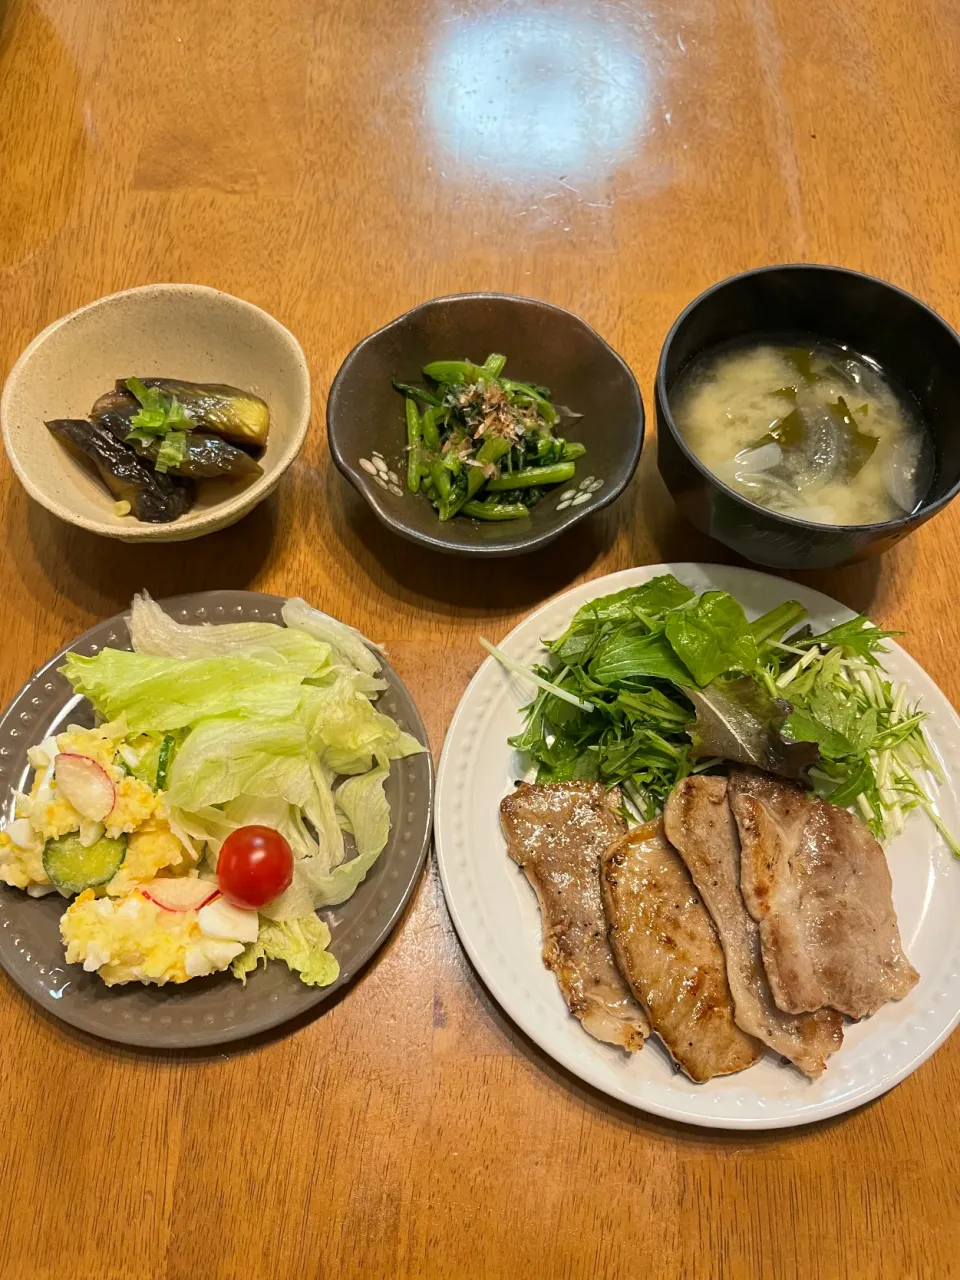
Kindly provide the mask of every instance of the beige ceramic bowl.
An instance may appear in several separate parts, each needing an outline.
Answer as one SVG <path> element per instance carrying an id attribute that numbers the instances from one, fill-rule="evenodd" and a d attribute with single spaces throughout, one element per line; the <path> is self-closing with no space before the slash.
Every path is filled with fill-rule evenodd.
<path id="1" fill-rule="evenodd" d="M 303 350 L 291 333 L 267 313 L 249 303 L 209 287 L 183 284 L 156 284 L 108 295 L 52 323 L 31 342 L 13 367 L 0 399 L 0 421 L 6 452 L 18 476 L 30 495 L 59 518 L 92 532 L 130 542 L 188 540 L 233 524 L 273 491 L 302 446 L 310 420 L 310 380 Z M 113 501 L 91 469 L 73 458 L 45 427 L 47 419 L 86 417 L 96 398 L 121 378 L 134 375 L 226 383 L 260 394 L 270 408 L 271 428 L 261 464 L 265 474 L 250 481 L 200 481 L 194 508 L 174 522 L 156 525 L 112 514 Z"/>

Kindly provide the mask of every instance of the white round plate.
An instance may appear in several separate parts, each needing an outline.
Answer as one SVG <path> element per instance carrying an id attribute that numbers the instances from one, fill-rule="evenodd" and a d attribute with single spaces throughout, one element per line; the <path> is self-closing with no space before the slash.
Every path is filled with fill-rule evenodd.
<path id="1" fill-rule="evenodd" d="M 697 1086 L 677 1071 L 655 1036 L 634 1056 L 592 1039 L 568 1012 L 554 977 L 542 963 L 540 915 L 533 890 L 507 853 L 499 822 L 499 802 L 523 775 L 524 763 L 506 741 L 522 729 L 521 707 L 532 699 L 531 687 L 488 657 L 469 684 L 448 731 L 440 765 L 435 823 L 438 862 L 447 903 L 462 943 L 487 986 L 506 1012 L 544 1051 L 584 1081 L 625 1103 L 679 1121 L 719 1128 L 776 1128 L 802 1124 L 840 1114 L 885 1092 L 917 1068 L 946 1039 L 960 1018 L 960 867 L 923 813 L 911 813 L 902 834 L 887 845 L 902 942 L 921 979 L 904 1001 L 889 1004 L 872 1017 L 846 1028 L 844 1044 L 818 1081 L 811 1082 L 771 1053 L 748 1071 Z M 582 603 L 669 572 L 697 592 L 717 588 L 734 594 L 752 618 L 791 598 L 801 601 L 817 629 L 851 618 L 852 612 L 823 594 L 775 577 L 736 567 L 670 563 L 627 570 L 586 583 L 544 604 L 500 643 L 509 656 L 528 665 L 542 656 L 541 639 L 559 636 Z M 938 809 L 950 829 L 960 831 L 960 719 L 931 679 L 898 645 L 892 643 L 884 664 L 929 714 L 928 734 L 949 781 L 939 792 Z"/>

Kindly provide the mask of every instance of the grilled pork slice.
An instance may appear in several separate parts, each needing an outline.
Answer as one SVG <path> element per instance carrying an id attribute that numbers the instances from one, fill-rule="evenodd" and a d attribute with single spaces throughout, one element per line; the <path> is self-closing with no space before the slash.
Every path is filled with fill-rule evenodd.
<path id="1" fill-rule="evenodd" d="M 830 1006 L 857 1020 L 874 1012 L 888 1001 L 904 997 L 920 978 L 902 951 L 892 896 L 892 883 L 882 848 L 854 815 L 807 793 L 794 784 L 753 770 L 734 768 L 729 776 L 729 794 L 742 845 L 741 888 L 749 913 L 758 922 L 764 963 L 775 1001 L 784 1011 L 798 1013 Z"/>
<path id="2" fill-rule="evenodd" d="M 824 1071 L 827 1057 L 841 1047 L 843 1019 L 833 1008 L 795 1015 L 780 1011 L 773 998 L 762 959 L 759 927 L 747 911 L 740 888 L 740 841 L 729 802 L 726 778 L 701 776 L 685 778 L 674 788 L 663 811 L 666 836 L 680 854 L 712 918 L 724 952 L 727 975 L 734 1003 L 734 1016 L 740 1028 L 795 1064 L 806 1075 L 814 1079 Z"/>
<path id="3" fill-rule="evenodd" d="M 538 786 L 522 783 L 500 803 L 501 820 L 510 856 L 524 871 L 538 897 L 543 921 L 543 961 L 555 974 L 570 1011 L 593 1037 L 632 1052 L 641 1049 L 650 1027 L 616 965 L 609 945 L 600 892 L 598 861 L 601 850 L 625 830 L 616 808 L 620 797 L 595 783 L 570 782 Z"/>
<path id="4" fill-rule="evenodd" d="M 661 819 L 636 828 L 609 846 L 601 856 L 601 884 L 614 952 L 636 998 L 642 1003 L 651 1024 L 677 1063 L 692 1080 L 700 1082 L 749 1067 L 762 1056 L 762 1045 L 737 1026 L 722 952 L 713 923 L 679 855 L 666 840 Z"/>

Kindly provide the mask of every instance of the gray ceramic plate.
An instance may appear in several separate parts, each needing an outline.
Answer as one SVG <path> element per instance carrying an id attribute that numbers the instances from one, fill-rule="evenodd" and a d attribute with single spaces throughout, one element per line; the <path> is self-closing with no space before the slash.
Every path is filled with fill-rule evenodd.
<path id="1" fill-rule="evenodd" d="M 541 548 L 587 515 L 609 505 L 621 494 L 636 470 L 644 437 L 644 410 L 638 384 L 625 362 L 590 326 L 570 312 L 537 299 L 500 294 L 457 294 L 423 303 L 364 339 L 348 354 L 333 383 L 327 405 L 328 441 L 335 463 L 389 529 L 409 539 L 438 550 L 467 555 L 506 556 Z M 527 519 L 489 523 L 458 517 L 442 524 L 427 498 L 407 492 L 402 481 L 406 468 L 404 404 L 390 379 L 422 384 L 421 367 L 431 360 L 469 358 L 480 362 L 493 351 L 507 355 L 506 376 L 549 385 L 554 401 L 584 415 L 581 420 L 563 429 L 562 434 L 587 446 L 571 483 L 550 490 Z"/>
<path id="2" fill-rule="evenodd" d="M 321 1004 L 351 980 L 380 947 L 395 926 L 419 878 L 430 838 L 434 774 L 431 756 L 428 752 L 395 762 L 385 789 L 393 819 L 387 847 L 351 899 L 336 909 L 321 913 L 331 929 L 331 949 L 341 965 L 338 981 L 322 990 L 305 985 L 281 963 L 272 962 L 252 975 L 245 988 L 227 973 L 163 988 L 135 985 L 107 988 L 99 978 L 65 962 L 58 924 L 65 904 L 58 894 L 34 900 L 17 890 L 0 885 L 0 963 L 14 981 L 49 1012 L 84 1031 L 107 1039 L 148 1048 L 182 1049 L 224 1043 L 268 1030 Z M 28 774 L 27 748 L 72 722 L 93 724 L 93 713 L 87 701 L 77 696 L 57 669 L 67 651 L 88 655 L 105 646 L 130 647 L 125 619 L 121 614 L 94 627 L 55 656 L 30 679 L 0 719 L 0 813 L 12 817 L 13 791 L 21 787 Z M 172 616 L 186 622 L 279 621 L 283 598 L 240 591 L 218 591 L 173 598 L 161 603 Z M 389 684 L 377 706 L 425 743 L 425 728 L 413 701 L 396 673 L 385 662 L 384 675 Z"/>

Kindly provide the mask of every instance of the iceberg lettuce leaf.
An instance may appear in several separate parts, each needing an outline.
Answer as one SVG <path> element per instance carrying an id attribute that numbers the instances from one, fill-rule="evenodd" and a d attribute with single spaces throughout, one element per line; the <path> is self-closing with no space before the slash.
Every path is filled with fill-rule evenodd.
<path id="1" fill-rule="evenodd" d="M 371 677 L 378 676 L 382 664 L 372 651 L 374 647 L 359 631 L 310 606 L 301 599 L 287 600 L 282 609 L 282 617 L 287 627 L 300 630 L 331 646 L 340 663 Z"/>
<path id="2" fill-rule="evenodd" d="M 345 828 L 354 836 L 359 855 L 379 854 L 385 845 L 389 834 L 390 824 L 390 808 L 384 793 L 384 784 L 389 773 L 389 760 L 367 773 L 349 778 L 338 787 L 335 793 L 336 804 L 347 820 Z"/>
<path id="3" fill-rule="evenodd" d="M 293 881 L 280 897 L 261 909 L 261 915 L 279 922 L 295 919 L 312 910 L 339 905 L 350 898 L 377 860 L 380 850 L 357 856 L 341 863 L 330 872 L 324 870 L 321 860 L 317 858 L 306 858 L 295 862 Z"/>
<path id="4" fill-rule="evenodd" d="M 312 686 L 304 688 L 301 715 L 312 743 L 321 751 L 329 750 L 340 756 L 349 757 L 364 752 L 370 753 L 398 739 L 401 731 L 391 718 L 378 712 L 367 696 L 356 689 L 351 677 L 342 675 L 332 684 L 324 687 Z"/>
<path id="5" fill-rule="evenodd" d="M 339 965 L 336 959 L 327 949 L 330 942 L 329 927 L 314 914 L 310 913 L 302 917 L 280 923 L 261 920 L 257 942 L 248 945 L 231 966 L 233 974 L 245 983 L 247 974 L 255 969 L 260 959 L 275 959 L 284 961 L 290 970 L 299 974 L 302 982 L 314 986 L 329 986 L 339 975 Z"/>
<path id="6" fill-rule="evenodd" d="M 366 774 L 373 766 L 375 755 L 387 760 L 403 758 L 426 749 L 413 736 L 400 729 L 394 720 L 377 710 L 365 695 L 357 691 L 349 677 L 341 676 L 335 683 L 324 688 L 312 687 L 305 689 L 301 712 L 311 744 L 315 748 L 324 767 L 333 774 L 342 775 Z"/>
<path id="7" fill-rule="evenodd" d="M 314 796 L 303 810 L 280 797 L 239 796 L 220 807 L 205 806 L 190 812 L 171 806 L 171 815 L 180 827 L 193 839 L 207 842 L 207 864 L 215 870 L 221 845 L 233 831 L 243 826 L 262 825 L 276 829 L 289 843 L 296 863 L 309 859 L 312 875 L 326 875 L 344 859 L 343 833 L 338 822 L 332 791 L 322 778 Z M 299 912 L 287 910 L 286 914 L 304 914 L 307 908 Z"/>
<path id="8" fill-rule="evenodd" d="M 134 649 L 140 653 L 161 657 L 184 659 L 206 658 L 249 657 L 273 664 L 287 664 L 295 668 L 303 678 L 318 678 L 332 672 L 331 646 L 302 630 L 289 628 L 274 623 L 248 622 L 221 624 L 181 624 L 169 616 L 145 591 L 135 596 L 128 620 L 128 627 Z"/>
<path id="9" fill-rule="evenodd" d="M 397 739 L 390 743 L 385 744 L 382 749 L 382 754 L 389 760 L 405 758 L 411 755 L 425 752 L 427 747 L 406 731 L 401 730 Z"/>
<path id="10" fill-rule="evenodd" d="M 342 862 L 345 855 L 343 835 L 337 812 L 333 791 L 333 777 L 331 771 L 321 764 L 312 751 L 309 760 L 314 786 L 303 807 L 304 814 L 316 832 L 318 841 L 326 857 L 328 871 Z"/>
<path id="11" fill-rule="evenodd" d="M 106 648 L 92 658 L 69 653 L 61 670 L 78 694 L 85 695 L 104 718 L 112 721 L 125 713 L 130 732 L 161 731 L 187 727 L 206 717 L 237 715 L 269 719 L 283 719 L 294 715 L 301 699 L 301 675 L 293 668 L 246 657 L 178 660 Z"/>
<path id="12" fill-rule="evenodd" d="M 309 857 L 295 861 L 293 882 L 278 899 L 262 908 L 261 914 L 278 921 L 287 921 L 323 907 L 339 905 L 350 897 L 379 857 L 388 839 L 391 813 L 383 790 L 390 763 L 386 761 L 364 775 L 348 779 L 336 791 L 336 803 L 343 816 L 346 829 L 353 834 L 357 847 L 357 855 L 330 870 L 321 857 Z"/>
<path id="13" fill-rule="evenodd" d="M 310 797 L 314 785 L 307 757 L 306 731 L 297 720 L 252 720 L 235 717 L 202 720 L 188 736 L 175 759 L 169 778 L 169 802 L 180 809 L 192 811 L 211 805 L 223 804 L 240 796 L 269 798 L 276 797 L 302 807 Z"/>

